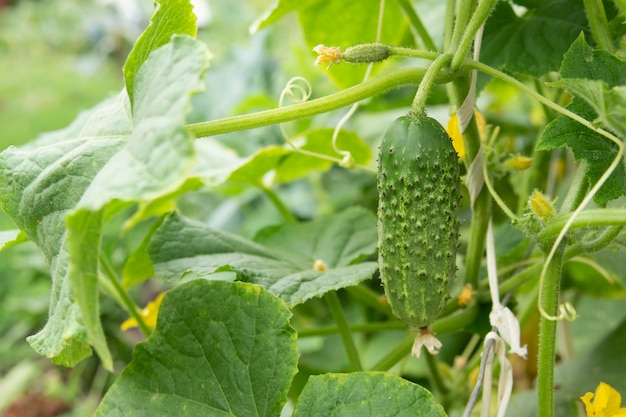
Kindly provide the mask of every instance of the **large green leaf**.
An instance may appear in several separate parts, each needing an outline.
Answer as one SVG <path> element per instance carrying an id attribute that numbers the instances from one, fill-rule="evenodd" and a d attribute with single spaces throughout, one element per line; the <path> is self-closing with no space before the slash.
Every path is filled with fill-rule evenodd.
<path id="1" fill-rule="evenodd" d="M 202 78 L 208 66 L 209 55 L 204 45 L 189 37 L 175 35 L 171 42 L 154 51 L 148 58 L 136 76 L 133 130 L 125 146 L 103 166 L 85 192 L 74 211 L 67 218 L 71 266 L 70 277 L 76 298 L 84 318 L 89 339 L 102 358 L 108 351 L 99 318 L 97 279 L 99 267 L 98 255 L 102 228 L 106 217 L 130 203 L 155 200 L 160 197 L 176 195 L 180 189 L 187 190 L 189 185 L 197 182 L 187 177 L 193 162 L 194 154 L 193 139 L 183 128 L 190 105 L 191 95 L 204 87 Z"/>
<path id="2" fill-rule="evenodd" d="M 481 61 L 492 66 L 505 69 L 509 71 L 539 76 L 558 69 L 564 54 L 580 32 L 586 29 L 587 23 L 582 0 L 543 0 L 527 6 L 530 8 L 521 16 L 517 15 L 509 2 L 500 1 L 486 23 L 483 38 L 481 53 Z"/>
<path id="3" fill-rule="evenodd" d="M 300 396 L 292 417 L 319 416 L 350 417 L 441 417 L 446 416 L 444 409 L 435 399 L 432 394 L 422 387 L 401 378 L 380 372 L 356 372 L 348 374 L 328 374 L 311 377 Z"/>
<path id="4" fill-rule="evenodd" d="M 197 280 L 179 286 L 166 294 L 160 309 L 156 329 L 147 341 L 141 343 L 135 348 L 133 359 L 110 389 L 97 410 L 96 416 L 260 416 L 277 417 L 287 399 L 287 393 L 291 380 L 296 373 L 298 356 L 295 330 L 289 326 L 290 311 L 282 301 L 255 284 Z"/>
<path id="5" fill-rule="evenodd" d="M 567 108 L 590 121 L 597 120 L 599 110 L 605 114 L 600 115 L 600 120 L 615 120 L 614 113 L 623 108 L 624 99 L 615 98 L 607 102 L 603 94 L 604 88 L 611 89 L 626 85 L 626 64 L 602 50 L 593 50 L 581 35 L 571 46 L 564 57 L 560 77 L 566 81 L 562 85 L 570 88 L 576 93 L 589 92 L 581 98 L 575 98 Z M 560 116 L 547 126 L 537 146 L 538 150 L 548 150 L 565 146 L 571 148 L 576 160 L 587 160 L 587 169 L 586 176 L 591 184 L 595 184 L 607 169 L 617 155 L 617 145 L 606 138 L 596 133 L 565 116 Z M 596 203 L 602 204 L 626 194 L 626 172 L 622 162 L 616 169 L 596 195 L 594 199 Z M 588 92 L 589 83 L 601 83 L 599 91 Z"/>
<path id="6" fill-rule="evenodd" d="M 151 53 L 155 50 L 169 42 L 173 34 L 187 35 L 195 37 L 197 32 L 196 17 L 193 11 L 193 6 L 189 0 L 156 0 L 157 8 L 150 21 L 149 25 L 136 42 L 125 63 L 124 68 L 124 74 L 127 93 L 131 99 L 131 103 L 134 107 L 134 101 L 136 77 L 140 69 Z"/>
<path id="7" fill-rule="evenodd" d="M 38 245 L 50 266 L 52 288 L 48 322 L 44 328 L 27 339 L 36 351 L 56 363 L 70 367 L 91 353 L 83 319 L 69 281 L 69 257 L 65 224 L 65 214 L 75 206 L 99 170 L 124 145 L 124 138 L 119 136 L 125 125 L 109 124 L 112 120 L 124 119 L 114 114 L 126 114 L 127 96 L 123 93 L 106 101 L 80 116 L 78 121 L 62 131 L 44 136 L 34 146 L 21 149 L 9 148 L 0 155 L 0 196 L 3 208 L 31 241 Z"/>
<path id="8" fill-rule="evenodd" d="M 153 262 L 156 275 L 167 280 L 177 280 L 188 274 L 209 278 L 217 270 L 229 269 L 238 272 L 242 280 L 262 285 L 292 306 L 313 297 L 318 297 L 329 291 L 357 284 L 362 281 L 371 278 L 378 265 L 374 262 L 354 263 L 374 253 L 376 248 L 376 228 L 374 215 L 362 209 L 352 209 L 339 214 L 307 223 L 291 223 L 264 231 L 259 236 L 258 242 L 250 241 L 238 236 L 211 228 L 201 223 L 187 219 L 175 213 L 168 215 L 153 236 L 147 250 Z"/>
<path id="9" fill-rule="evenodd" d="M 202 76 L 208 65 L 209 55 L 204 45 L 187 36 L 179 36 L 150 55 L 136 75 L 134 114 L 130 114 L 130 105 L 125 91 L 81 116 L 68 128 L 56 133 L 43 136 L 31 147 L 7 149 L 0 157 L 0 195 L 4 209 L 27 236 L 40 247 L 50 265 L 53 287 L 49 319 L 46 327 L 28 341 L 41 354 L 60 364 L 71 366 L 90 354 L 89 344 L 95 346 L 106 368 L 112 369 L 112 362 L 100 324 L 97 285 L 100 237 L 102 225 L 110 216 L 131 203 L 151 201 L 166 195 L 175 196 L 180 189 L 188 189 L 190 179 L 187 175 L 194 161 L 193 140 L 183 127 L 190 105 L 190 95 L 204 87 Z"/>

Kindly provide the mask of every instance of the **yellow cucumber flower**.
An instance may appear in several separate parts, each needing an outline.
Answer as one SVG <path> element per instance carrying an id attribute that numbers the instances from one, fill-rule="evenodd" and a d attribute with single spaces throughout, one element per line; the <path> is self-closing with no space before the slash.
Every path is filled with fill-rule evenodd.
<path id="1" fill-rule="evenodd" d="M 139 312 L 145 323 L 149 328 L 154 329 L 156 325 L 157 317 L 161 302 L 165 293 L 159 294 L 155 299 L 147 304 L 146 307 Z M 137 321 L 133 318 L 129 318 L 121 324 L 121 330 L 127 330 L 134 327 L 138 327 Z"/>
<path id="2" fill-rule="evenodd" d="M 621 394 L 609 385 L 601 381 L 594 393 L 588 392 L 580 398 L 585 406 L 587 417 L 626 417 L 626 408 L 621 408 Z M 591 401 L 593 398 L 593 404 Z"/>

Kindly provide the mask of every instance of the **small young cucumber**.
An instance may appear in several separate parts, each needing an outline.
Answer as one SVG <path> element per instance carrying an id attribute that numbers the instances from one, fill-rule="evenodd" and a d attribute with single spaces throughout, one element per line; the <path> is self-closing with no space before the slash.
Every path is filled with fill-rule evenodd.
<path id="1" fill-rule="evenodd" d="M 449 293 L 456 271 L 455 257 L 458 244 L 459 226 L 460 175 L 457 154 L 445 129 L 434 119 L 424 116 L 408 115 L 396 119 L 385 134 L 380 147 L 377 178 L 379 198 L 378 213 L 378 232 L 379 266 L 385 292 L 393 313 L 413 330 L 426 329 L 445 308 L 450 297 Z"/>

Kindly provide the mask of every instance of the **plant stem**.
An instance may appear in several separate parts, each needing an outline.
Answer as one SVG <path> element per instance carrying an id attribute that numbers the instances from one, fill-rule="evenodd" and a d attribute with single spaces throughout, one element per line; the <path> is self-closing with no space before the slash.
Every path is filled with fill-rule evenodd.
<path id="1" fill-rule="evenodd" d="M 296 219 L 278 196 L 275 191 L 268 187 L 260 186 L 261 189 L 272 202 L 276 208 L 280 213 L 286 222 L 295 222 Z"/>
<path id="2" fill-rule="evenodd" d="M 386 321 L 384 322 L 372 322 L 364 324 L 354 325 L 350 325 L 349 328 L 350 332 L 376 332 L 406 329 L 406 325 L 399 321 Z M 332 335 L 340 332 L 339 326 L 334 325 L 329 326 L 322 326 L 310 328 L 298 329 L 298 337 L 302 338 Z"/>
<path id="3" fill-rule="evenodd" d="M 538 388 L 538 415 L 548 417 L 554 416 L 554 377 L 556 334 L 557 322 L 542 315 L 540 323 L 539 337 L 538 370 L 537 384 Z M 539 302 L 545 312 L 551 316 L 556 316 L 559 302 L 559 293 L 560 277 L 565 244 L 562 242 L 556 250 L 552 259 L 546 270 L 543 282 L 539 292 L 541 296 Z"/>
<path id="4" fill-rule="evenodd" d="M 354 343 L 351 332 L 346 319 L 338 296 L 335 291 L 329 291 L 324 297 L 333 316 L 336 322 L 340 332 L 352 370 L 355 371 L 361 371 L 362 367 L 358 352 Z"/>
<path id="5" fill-rule="evenodd" d="M 443 51 L 449 50 L 452 39 L 455 22 L 455 8 L 456 0 L 447 0 L 444 19 L 443 47 Z"/>
<path id="6" fill-rule="evenodd" d="M 497 0 L 483 0 L 478 3 L 476 10 L 472 15 L 471 18 L 464 31 L 458 46 L 455 49 L 455 53 L 451 63 L 452 72 L 460 68 L 468 54 L 477 32 L 487 19 L 493 8 Z"/>
<path id="7" fill-rule="evenodd" d="M 584 0 L 584 4 L 588 22 L 592 33 L 598 45 L 603 49 L 611 53 L 614 53 L 616 49 L 611 36 L 608 22 L 603 4 L 601 0 Z"/>
<path id="8" fill-rule="evenodd" d="M 463 64 L 468 68 L 477 70 L 510 84 L 523 91 L 547 107 L 575 121 L 593 131 L 605 137 L 619 146 L 620 140 L 613 134 L 603 129 L 596 126 L 591 122 L 556 103 L 546 98 L 515 78 L 484 64 L 470 59 L 466 59 Z"/>
<path id="9" fill-rule="evenodd" d="M 449 48 L 446 50 L 451 52 L 456 50 L 460 43 L 462 37 L 466 30 L 469 21 L 476 7 L 478 0 L 460 0 L 457 5 L 456 11 L 457 13 L 454 22 L 452 37 Z"/>
<path id="10" fill-rule="evenodd" d="M 412 106 L 411 112 L 416 115 L 426 115 L 426 103 L 431 90 L 443 68 L 448 65 L 452 57 L 450 54 L 439 55 L 429 67 L 421 81 L 414 100 Z"/>
<path id="11" fill-rule="evenodd" d="M 442 377 L 437 361 L 433 355 L 427 352 L 425 354 L 425 359 L 430 375 L 430 381 L 434 388 L 438 392 L 440 396 L 445 396 L 449 391 Z"/>
<path id="12" fill-rule="evenodd" d="M 390 369 L 403 359 L 407 357 L 411 351 L 415 338 L 414 334 L 409 334 L 406 338 L 384 357 L 369 370 L 372 371 L 387 371 Z"/>
<path id="13" fill-rule="evenodd" d="M 206 122 L 187 125 L 186 129 L 196 137 L 211 136 L 277 124 L 309 117 L 341 108 L 403 85 L 419 84 L 426 71 L 424 68 L 401 68 L 374 77 L 369 80 L 333 94 L 306 102 L 280 108 Z M 436 81 L 441 82 L 450 80 L 442 74 L 442 78 Z"/>
<path id="14" fill-rule="evenodd" d="M 404 12 L 413 27 L 416 31 L 418 35 L 426 49 L 432 51 L 436 51 L 437 49 L 432 39 L 412 5 L 408 0 L 396 0 L 401 8 Z"/>
<path id="15" fill-rule="evenodd" d="M 100 264 L 103 271 L 116 292 L 116 298 L 122 302 L 122 307 L 126 309 L 129 314 L 136 320 L 139 328 L 147 338 L 152 332 L 150 328 L 146 324 L 139 312 L 140 310 L 129 296 L 123 287 L 116 273 L 107 258 L 101 255 L 100 258 Z"/>
<path id="16" fill-rule="evenodd" d="M 600 209 L 588 209 L 581 212 L 570 226 L 570 230 L 574 229 L 607 226 L 622 226 L 626 225 L 626 209 L 622 208 L 602 208 Z M 560 215 L 552 219 L 546 226 L 538 237 L 538 241 L 548 241 L 553 240 L 562 229 L 566 223 L 570 220 L 572 213 Z"/>

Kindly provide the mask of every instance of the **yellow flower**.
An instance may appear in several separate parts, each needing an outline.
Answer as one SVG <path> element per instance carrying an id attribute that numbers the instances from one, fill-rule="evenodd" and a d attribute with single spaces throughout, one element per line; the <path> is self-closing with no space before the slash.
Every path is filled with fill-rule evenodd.
<path id="1" fill-rule="evenodd" d="M 541 192 L 535 189 L 533 194 L 530 199 L 530 205 L 532 210 L 538 217 L 542 219 L 546 219 L 552 216 L 553 212 L 553 206 L 551 202 L 549 202 Z"/>
<path id="2" fill-rule="evenodd" d="M 327 69 L 331 67 L 332 64 L 339 64 L 342 60 L 344 55 L 339 47 L 328 47 L 322 44 L 318 44 L 313 50 L 315 52 L 319 54 L 314 64 L 316 66 L 325 62 L 329 62 Z"/>
<path id="3" fill-rule="evenodd" d="M 161 293 L 152 301 L 147 304 L 146 307 L 139 312 L 144 321 L 145 324 L 152 329 L 154 329 L 156 325 L 157 317 L 161 302 L 165 293 Z M 121 330 L 127 330 L 134 327 L 138 327 L 137 321 L 133 318 L 129 318 L 121 324 Z"/>
<path id="4" fill-rule="evenodd" d="M 466 284 L 463 288 L 461 293 L 458 297 L 458 302 L 460 306 L 464 306 L 468 304 L 472 299 L 476 293 L 477 292 L 473 290 L 472 284 Z"/>
<path id="5" fill-rule="evenodd" d="M 532 166 L 532 159 L 528 157 L 519 155 L 511 158 L 505 161 L 505 165 L 509 168 L 511 168 L 519 171 L 527 169 Z"/>
<path id="6" fill-rule="evenodd" d="M 460 131 L 457 114 L 454 114 L 449 120 L 447 125 L 446 130 L 448 134 L 452 139 L 453 145 L 458 155 L 461 160 L 465 159 L 466 154 L 463 141 L 462 135 Z M 486 140 L 486 123 L 483 117 L 480 112 L 476 111 L 474 113 L 476 120 L 478 130 L 482 141 Z"/>
<path id="7" fill-rule="evenodd" d="M 621 396 L 618 391 L 617 391 L 607 384 L 601 381 L 594 394 L 590 392 L 587 393 L 580 398 L 583 402 L 585 406 L 587 417 L 626 417 L 626 408 L 620 408 L 621 402 Z M 591 399 L 595 399 L 592 404 Z"/>

